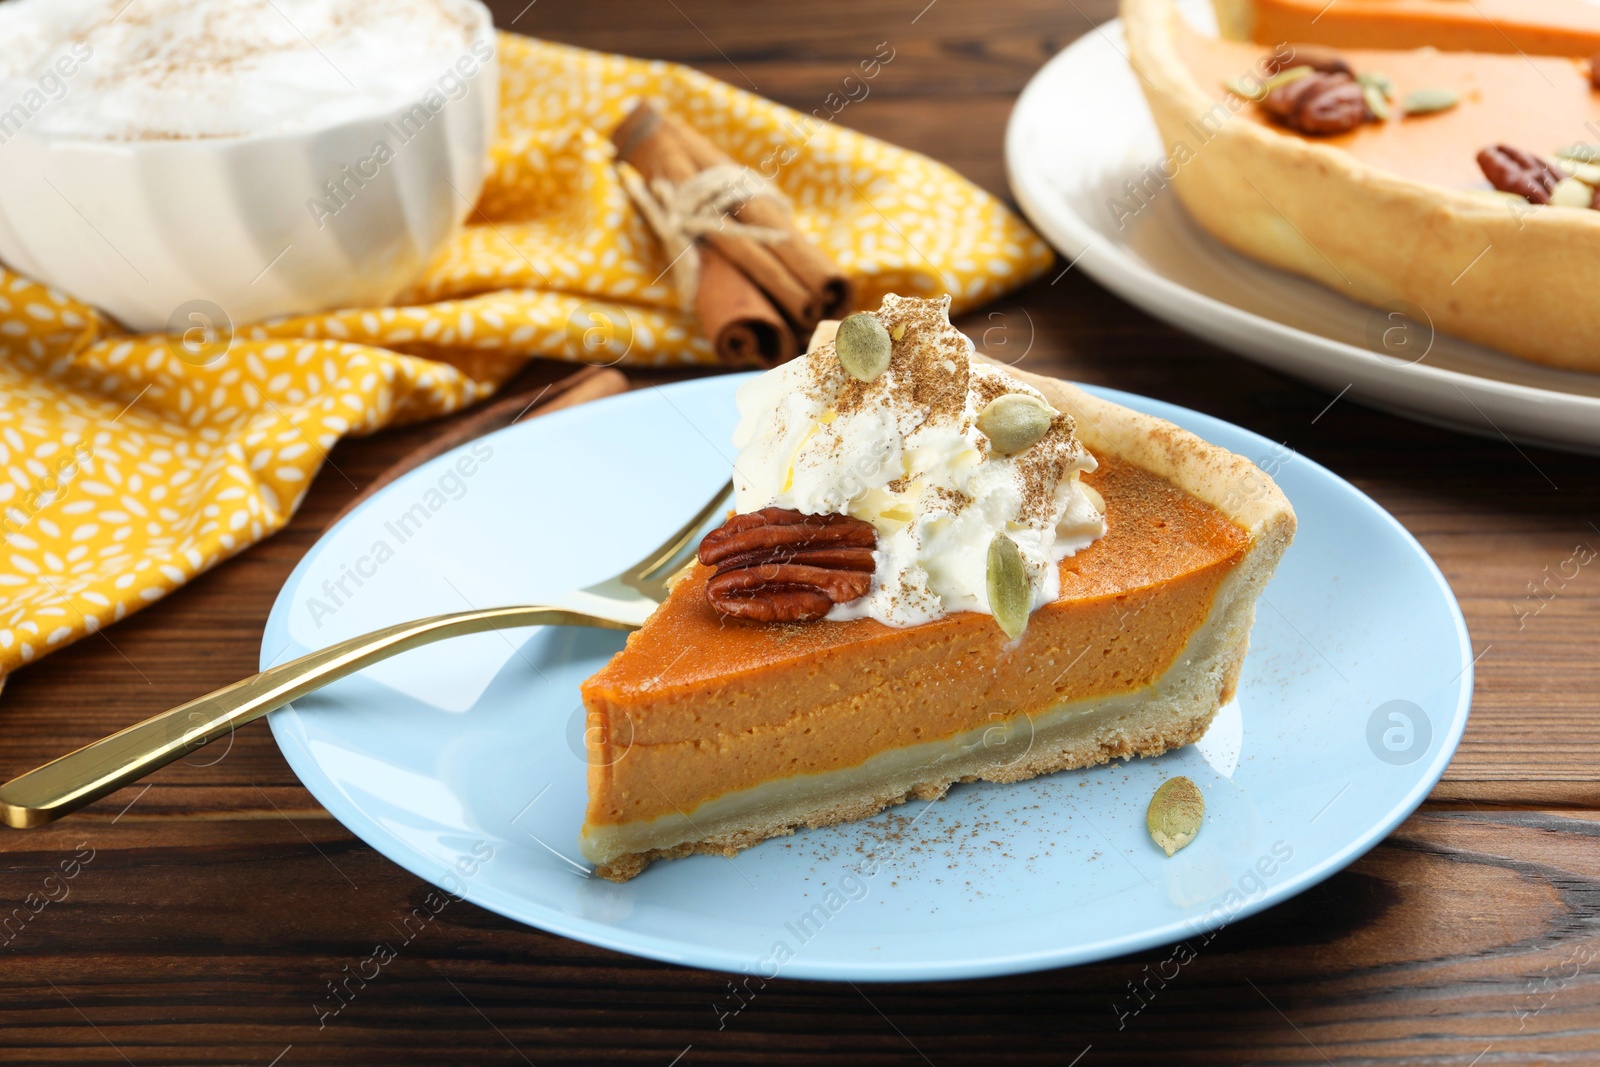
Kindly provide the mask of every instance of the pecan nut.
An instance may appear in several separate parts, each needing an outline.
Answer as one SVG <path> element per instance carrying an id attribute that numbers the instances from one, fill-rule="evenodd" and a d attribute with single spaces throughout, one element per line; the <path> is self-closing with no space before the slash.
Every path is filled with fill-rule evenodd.
<path id="1" fill-rule="evenodd" d="M 802 622 L 822 618 L 833 605 L 851 602 L 870 592 L 877 532 L 870 523 L 844 515 L 809 515 L 789 509 L 770 508 L 731 517 L 724 525 L 704 536 L 697 553 L 701 564 L 717 568 L 705 587 L 708 602 L 719 614 L 763 622 Z"/>
<path id="2" fill-rule="evenodd" d="M 1481 149 L 1476 158 L 1481 170 L 1496 190 L 1522 196 L 1533 204 L 1549 204 L 1552 190 L 1563 180 L 1564 175 L 1541 157 L 1509 145 L 1501 144 Z"/>
<path id="3" fill-rule="evenodd" d="M 1373 117 L 1360 84 L 1349 74 L 1340 72 L 1314 72 L 1274 87 L 1261 102 L 1262 107 L 1284 125 L 1301 133 L 1320 136 L 1344 133 L 1368 121 Z"/>

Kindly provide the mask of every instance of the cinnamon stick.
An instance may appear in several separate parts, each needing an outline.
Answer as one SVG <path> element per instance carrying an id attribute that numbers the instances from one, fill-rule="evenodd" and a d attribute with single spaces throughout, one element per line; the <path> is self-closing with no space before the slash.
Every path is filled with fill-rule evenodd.
<path id="1" fill-rule="evenodd" d="M 712 247 L 701 248 L 701 275 L 695 299 L 695 312 L 720 361 L 728 365 L 771 367 L 794 357 L 798 346 L 784 317 L 753 280 L 735 268 Z M 618 158 L 636 168 L 648 180 L 663 179 L 676 185 L 691 177 L 700 170 L 662 121 L 662 114 L 647 103 L 641 103 L 627 116 L 612 135 Z"/>
<path id="2" fill-rule="evenodd" d="M 766 244 L 720 232 L 707 234 L 703 239 L 705 244 L 715 249 L 747 275 L 779 308 L 790 321 L 798 336 L 806 336 L 824 316 L 825 293 L 808 288 L 777 256 Z"/>
<path id="3" fill-rule="evenodd" d="M 816 295 L 816 315 L 798 326 L 806 336 L 822 318 L 842 318 L 852 307 L 854 290 L 845 274 L 795 228 L 789 210 L 771 197 L 756 197 L 746 202 L 734 215 L 740 222 L 786 232 L 786 238 L 779 243 L 757 247 L 772 254 L 806 290 Z M 700 133 L 669 112 L 662 118 L 680 141 L 697 170 L 735 162 Z"/>
<path id="4" fill-rule="evenodd" d="M 782 239 L 771 243 L 733 232 L 711 232 L 701 239 L 701 248 L 711 250 L 739 270 L 787 321 L 793 335 L 783 352 L 794 351 L 824 317 L 840 317 L 850 309 L 854 293 L 845 275 L 795 229 L 787 208 L 771 197 L 755 197 L 736 211 L 736 220 L 782 233 Z M 675 185 L 710 167 L 737 164 L 694 130 L 675 117 L 641 101 L 612 135 L 619 158 L 640 170 L 648 179 L 661 178 Z M 738 302 L 749 310 L 760 306 L 748 300 L 748 294 L 718 270 L 719 293 L 709 308 L 717 324 L 727 323 L 726 299 L 737 291 Z M 724 336 L 725 329 L 713 330 L 706 317 L 702 317 L 722 359 L 733 357 L 733 335 Z M 771 322 L 764 315 L 758 320 L 740 320 L 732 325 L 747 339 L 757 332 L 766 337 Z M 772 354 L 764 350 L 763 357 L 770 360 Z"/>
<path id="5" fill-rule="evenodd" d="M 790 326 L 746 276 L 715 248 L 703 247 L 700 252 L 701 260 L 700 280 L 695 302 L 697 314 L 713 338 L 719 358 L 729 365 L 770 367 L 789 360 L 798 354 L 798 343 Z M 711 323 L 718 324 L 712 333 Z"/>

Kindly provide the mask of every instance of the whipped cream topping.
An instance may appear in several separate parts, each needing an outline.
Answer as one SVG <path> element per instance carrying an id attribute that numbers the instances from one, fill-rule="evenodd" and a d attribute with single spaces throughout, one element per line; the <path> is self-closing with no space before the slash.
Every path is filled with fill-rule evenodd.
<path id="1" fill-rule="evenodd" d="M 493 51 L 484 9 L 466 0 L 83 0 L 8 0 L 0 5 L 0 112 L 11 108 L 12 123 L 43 135 L 96 140 L 223 137 L 314 128 L 379 114 L 437 89 L 444 100 L 454 97 Z"/>
<path id="2" fill-rule="evenodd" d="M 990 613 L 986 574 L 989 545 L 996 533 L 1005 533 L 1017 544 L 1029 575 L 1034 609 L 1060 595 L 1058 563 L 1106 533 L 1102 502 L 1079 478 L 1098 464 L 1075 438 L 1073 420 L 1059 413 L 1042 439 L 1021 453 L 1000 456 L 977 425 L 978 414 L 993 400 L 1010 392 L 1045 398 L 999 367 L 975 361 L 972 342 L 948 322 L 949 301 L 889 296 L 875 315 L 895 340 L 889 369 L 872 383 L 857 382 L 842 369 L 831 341 L 751 381 L 739 389 L 734 479 L 736 511 L 744 513 L 775 505 L 811 514 L 843 513 L 873 524 L 878 534 L 872 589 L 864 598 L 832 608 L 829 619 L 873 618 L 892 626 L 912 626 L 963 610 Z"/>

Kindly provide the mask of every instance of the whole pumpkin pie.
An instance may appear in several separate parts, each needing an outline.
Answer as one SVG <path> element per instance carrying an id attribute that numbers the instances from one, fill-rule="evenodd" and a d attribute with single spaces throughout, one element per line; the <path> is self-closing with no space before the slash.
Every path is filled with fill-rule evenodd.
<path id="1" fill-rule="evenodd" d="M 1600 49 L 1600 7 L 1566 0 L 1338 0 L 1320 14 L 1297 0 L 1215 1 L 1224 36 L 1209 36 L 1190 25 L 1168 0 L 1122 0 L 1129 55 L 1168 152 L 1142 185 L 1108 205 L 1113 215 L 1132 212 L 1170 184 L 1199 225 L 1251 258 L 1306 276 L 1365 304 L 1419 309 L 1433 327 L 1532 361 L 1577 370 L 1600 371 L 1600 213 L 1594 210 L 1600 174 L 1600 100 L 1590 56 Z"/>
<path id="2" fill-rule="evenodd" d="M 863 818 L 912 797 L 938 799 L 956 781 L 1011 781 L 1120 758 L 1154 755 L 1197 741 L 1236 688 L 1257 598 L 1294 533 L 1294 514 L 1277 486 L 1254 465 L 1168 423 L 1098 399 L 1064 383 L 982 362 L 946 318 L 948 302 L 887 297 L 878 313 L 846 319 L 839 338 L 741 388 L 734 515 L 707 539 L 666 602 L 582 690 L 588 718 L 589 802 L 580 845 L 600 876 L 625 881 L 656 859 L 734 851 L 795 829 Z"/>

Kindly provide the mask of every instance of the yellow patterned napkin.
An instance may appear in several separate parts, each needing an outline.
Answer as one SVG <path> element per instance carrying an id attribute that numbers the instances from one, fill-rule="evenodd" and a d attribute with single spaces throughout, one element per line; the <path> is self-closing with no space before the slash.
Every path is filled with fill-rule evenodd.
<path id="1" fill-rule="evenodd" d="M 714 356 L 675 294 L 658 247 L 616 178 L 608 134 L 640 97 L 658 98 L 746 165 L 779 160 L 775 181 L 795 205 L 798 226 L 858 281 L 863 306 L 875 307 L 882 293 L 952 294 L 956 312 L 980 304 L 1036 276 L 1050 263 L 1050 250 L 1000 203 L 938 163 L 725 85 L 690 69 L 501 35 L 501 128 L 486 186 L 473 216 L 399 306 L 331 312 L 239 328 L 224 356 L 199 361 L 161 337 L 127 336 L 85 304 L 0 269 L 0 674 L 118 620 L 286 524 L 331 447 L 341 436 L 445 414 L 488 396 L 531 356 L 660 365 L 711 363 Z"/>

